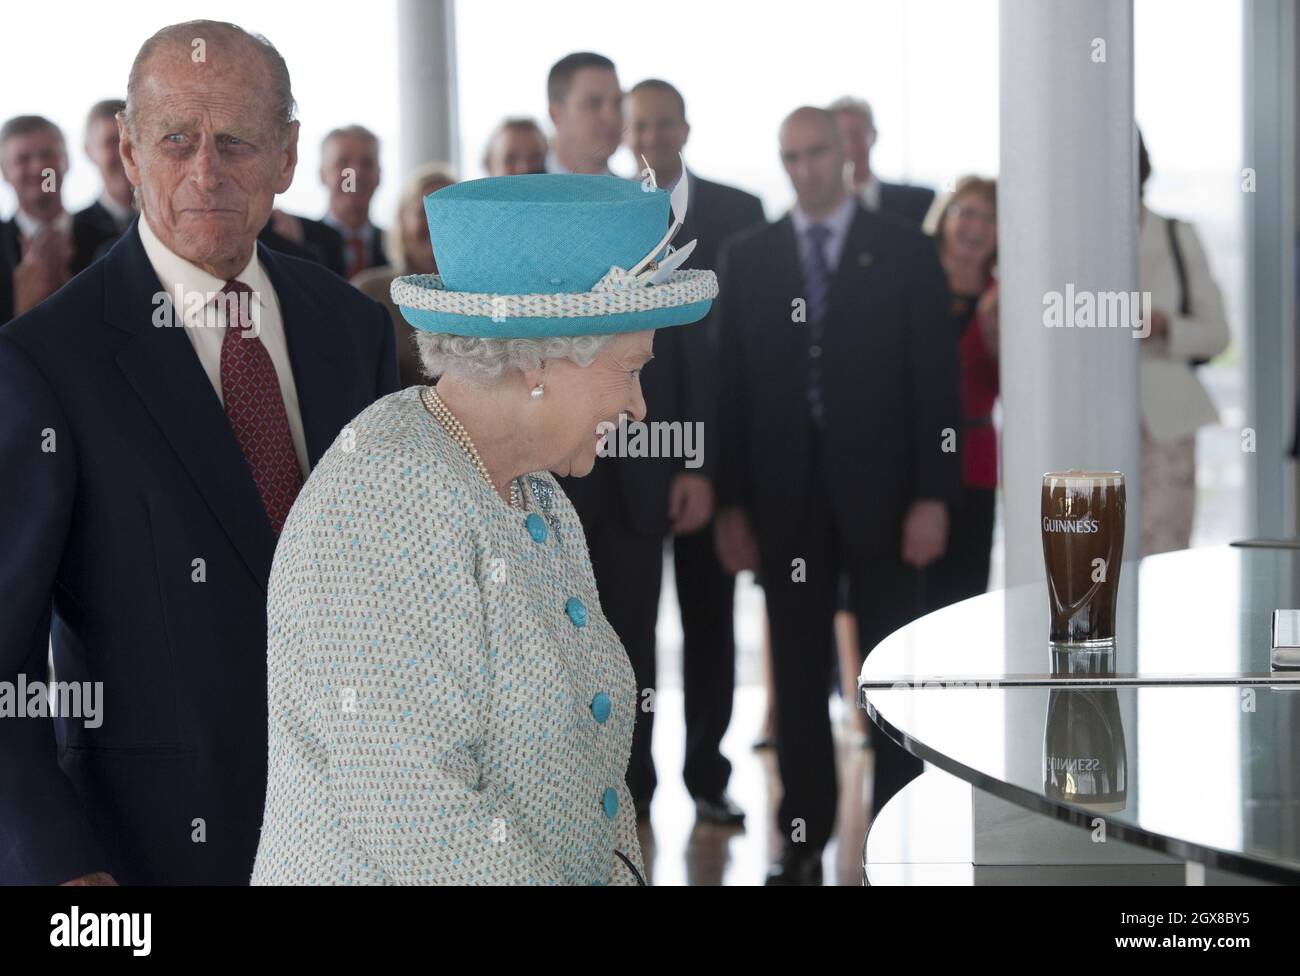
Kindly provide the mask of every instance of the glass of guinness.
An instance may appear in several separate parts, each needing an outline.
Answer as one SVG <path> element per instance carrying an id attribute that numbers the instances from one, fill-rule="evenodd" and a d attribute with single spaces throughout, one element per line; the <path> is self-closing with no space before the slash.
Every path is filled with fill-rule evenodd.
<path id="1" fill-rule="evenodd" d="M 1116 632 L 1116 606 L 1124 541 L 1126 499 L 1124 474 L 1117 472 L 1088 472 L 1073 470 L 1044 474 L 1041 501 L 1041 525 L 1051 619 L 1050 640 L 1052 646 L 1078 648 L 1113 646 Z"/>

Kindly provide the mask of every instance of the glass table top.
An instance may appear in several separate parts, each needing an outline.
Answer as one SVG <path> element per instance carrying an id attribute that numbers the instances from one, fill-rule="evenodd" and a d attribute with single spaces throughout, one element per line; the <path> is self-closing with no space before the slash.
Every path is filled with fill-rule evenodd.
<path id="1" fill-rule="evenodd" d="M 979 679 L 1012 674 L 1049 675 L 1065 666 L 1048 648 L 1048 598 L 1044 582 L 982 595 L 928 615 L 894 633 L 869 654 L 861 675 L 869 680 L 900 679 L 898 688 L 860 690 L 859 701 L 886 732 L 918 756 L 982 789 L 1044 813 L 1088 826 L 1103 818 L 1109 834 L 1180 857 L 1271 880 L 1300 882 L 1300 686 L 1113 687 L 1109 688 L 980 687 Z M 1220 547 L 1159 555 L 1121 567 L 1116 647 L 1110 656 L 1073 662 L 1073 667 L 1152 677 L 1186 674 L 1269 673 L 1272 610 L 1300 607 L 1300 550 Z M 975 679 L 967 688 L 956 682 L 919 688 L 917 678 L 933 676 Z"/>

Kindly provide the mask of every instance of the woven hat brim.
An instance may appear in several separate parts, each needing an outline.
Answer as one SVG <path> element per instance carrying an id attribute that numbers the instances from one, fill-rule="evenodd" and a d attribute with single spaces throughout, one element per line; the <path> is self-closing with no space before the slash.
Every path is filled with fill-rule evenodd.
<path id="1" fill-rule="evenodd" d="M 717 293 L 717 278 L 711 270 L 676 271 L 662 284 L 603 291 L 523 295 L 497 295 L 449 291 L 436 274 L 396 277 L 390 289 L 391 298 L 411 327 L 425 331 L 480 337 L 521 338 L 606 334 L 689 324 L 705 318 Z"/>
<path id="2" fill-rule="evenodd" d="M 613 334 L 685 325 L 700 321 L 708 315 L 712 301 L 707 300 L 686 305 L 609 315 L 582 317 L 538 317 L 506 319 L 498 322 L 486 317 L 399 307 L 404 318 L 411 326 L 420 331 L 487 338 L 539 338 Z"/>

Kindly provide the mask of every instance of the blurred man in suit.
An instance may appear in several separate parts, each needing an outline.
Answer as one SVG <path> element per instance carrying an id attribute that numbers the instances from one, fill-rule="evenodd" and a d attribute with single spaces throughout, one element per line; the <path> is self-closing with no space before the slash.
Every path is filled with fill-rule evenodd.
<path id="1" fill-rule="evenodd" d="M 667 533 L 699 531 L 711 516 L 712 492 L 705 467 L 688 469 L 684 458 L 604 456 L 588 477 L 559 479 L 583 523 L 603 611 L 624 645 L 636 675 L 642 708 L 634 732 L 632 761 L 626 778 L 640 817 L 646 817 L 657 781 L 649 758 L 650 724 L 646 716 L 653 707 L 654 671 L 654 630 L 663 566 L 663 541 Z M 618 147 L 623 129 L 621 90 L 613 63 L 599 54 L 583 53 L 570 54 L 555 64 L 548 78 L 548 100 L 556 132 L 547 161 L 547 171 L 609 174 L 608 159 Z M 654 364 L 648 364 L 640 379 L 649 410 L 644 422 L 690 423 L 704 420 L 691 387 L 683 330 L 665 329 L 655 335 Z"/>
<path id="2" fill-rule="evenodd" d="M 931 188 L 883 182 L 876 178 L 870 167 L 870 153 L 876 142 L 877 136 L 872 109 L 866 100 L 846 96 L 837 100 L 829 107 L 836 117 L 847 160 L 846 179 L 867 210 L 896 216 L 919 226 L 923 221 L 935 196 Z"/>
<path id="3" fill-rule="evenodd" d="M 870 154 L 878 136 L 871 107 L 866 100 L 845 96 L 832 103 L 830 109 L 835 115 L 846 157 L 845 182 L 867 210 L 892 216 L 919 227 L 927 214 L 935 195 L 930 188 L 882 182 L 871 171 Z M 847 605 L 846 589 L 841 588 L 841 599 L 836 617 L 836 650 L 840 684 L 845 701 L 853 701 L 856 670 L 852 665 L 861 653 L 860 639 L 855 621 Z M 855 731 L 857 743 L 864 744 L 870 742 L 870 723 L 864 712 L 855 708 L 848 717 L 847 726 Z"/>
<path id="4" fill-rule="evenodd" d="M 836 768 L 827 701 L 831 662 L 832 619 L 840 574 L 849 576 L 849 596 L 867 650 L 920 612 L 919 570 L 945 551 L 948 505 L 958 492 L 958 462 L 949 438 L 960 422 L 957 345 L 950 328 L 946 284 L 931 241 L 901 222 L 871 214 L 847 191 L 843 178 L 844 153 L 834 115 L 804 106 L 784 119 L 779 150 L 798 202 L 782 220 L 742 235 L 724 249 L 718 311 L 723 374 L 716 530 L 720 557 L 727 571 L 756 570 L 762 574 L 769 618 L 776 703 L 776 747 L 783 792 L 776 823 L 786 845 L 768 880 L 774 884 L 821 883 L 821 852 L 833 829 L 836 807 Z M 877 737 L 873 801 L 877 809 L 919 770 L 921 764 L 882 735 Z"/>
<path id="5" fill-rule="evenodd" d="M 139 196 L 141 216 L 104 257 L 57 295 L 0 330 L 0 465 L 6 473 L 6 504 L 0 508 L 0 588 L 7 596 L 0 622 L 0 681 L 43 681 L 50 642 L 58 682 L 99 687 L 103 708 L 93 723 L 70 713 L 0 720 L 0 883 L 248 883 L 257 845 L 265 793 L 267 736 L 265 596 L 273 551 L 285 517 L 311 467 L 355 414 L 397 386 L 393 333 L 385 310 L 328 272 L 257 245 L 275 194 L 288 189 L 296 164 L 298 127 L 287 67 L 270 42 L 230 24 L 200 21 L 166 27 L 144 43 L 132 66 L 120 131 L 122 160 Z"/>
<path id="6" fill-rule="evenodd" d="M 273 214 L 273 228 L 282 237 L 320 256 L 323 264 L 350 280 L 362 271 L 389 263 L 383 247 L 382 231 L 370 221 L 370 206 L 381 179 L 378 136 L 362 125 L 353 125 L 328 132 L 321 144 L 320 180 L 329 193 L 329 208 L 322 220 L 313 220 L 278 211 Z"/>
<path id="7" fill-rule="evenodd" d="M 683 530 L 672 517 L 674 568 L 684 636 L 683 667 L 687 752 L 682 776 L 702 821 L 739 824 L 745 815 L 725 794 L 731 767 L 719 749 L 730 720 L 734 690 L 733 577 L 719 566 L 713 541 L 712 521 L 694 532 Z M 659 187 L 671 192 L 682 179 L 688 182 L 687 218 L 675 241 L 679 246 L 695 239 L 696 247 L 682 268 L 715 269 L 719 249 L 724 239 L 765 220 L 761 200 L 741 190 L 701 178 L 681 165 L 681 154 L 690 134 L 683 96 L 672 84 L 659 79 L 646 79 L 631 88 L 624 102 L 628 147 L 639 161 L 644 157 L 654 171 Z M 656 335 L 657 348 L 680 338 L 684 354 L 658 362 L 644 374 L 648 386 L 670 369 L 684 365 L 689 374 L 676 378 L 675 385 L 693 395 L 687 412 L 703 421 L 706 432 L 713 430 L 718 386 L 716 345 L 712 324 L 704 329 L 683 331 L 678 336 Z M 631 762 L 641 783 L 653 787 L 655 776 L 650 746 L 654 712 L 642 711 L 637 718 Z M 699 474 L 680 472 L 669 482 L 668 512 L 705 502 Z M 654 614 L 642 618 L 649 631 L 628 645 L 651 654 L 648 661 L 633 661 L 636 672 L 654 683 Z M 605 587 L 622 590 L 617 575 L 622 563 L 613 564 Z"/>
<path id="8" fill-rule="evenodd" d="M 545 172 L 548 142 L 542 129 L 534 119 L 525 117 L 509 117 L 502 121 L 490 138 L 482 161 L 483 167 L 489 176 L 520 175 Z"/>
<path id="9" fill-rule="evenodd" d="M 346 269 L 342 236 L 327 225 L 278 209 L 274 209 L 258 236 L 258 240 L 272 250 L 321 265 L 340 277 L 344 277 Z M 314 224 L 310 236 L 306 228 L 307 223 Z"/>
<path id="10" fill-rule="evenodd" d="M 273 249 L 317 261 L 349 281 L 363 270 L 389 263 L 383 249 L 383 232 L 369 220 L 370 206 L 380 181 L 379 140 L 373 132 L 359 124 L 332 130 L 322 140 L 319 176 L 329 195 L 327 214 L 319 221 L 275 209 L 260 239 Z"/>
<path id="11" fill-rule="evenodd" d="M 126 107 L 122 99 L 107 99 L 96 103 L 88 113 L 84 137 L 84 151 L 100 173 L 102 191 L 96 201 L 73 216 L 74 239 L 85 244 L 76 248 L 73 265 L 74 273 L 84 269 L 91 261 L 105 252 L 110 244 L 124 233 L 136 216 L 132 186 L 125 172 L 118 149 L 119 139 L 116 115 Z"/>
<path id="12" fill-rule="evenodd" d="M 556 133 L 544 163 L 547 172 L 612 175 L 607 162 L 619 147 L 623 130 L 622 95 L 614 63 L 604 56 L 589 52 L 576 52 L 566 56 L 552 66 L 547 79 L 548 112 Z"/>
<path id="13" fill-rule="evenodd" d="M 346 276 L 350 279 L 363 270 L 389 263 L 383 249 L 382 231 L 370 220 L 371 203 L 381 181 L 380 142 L 373 132 L 361 125 L 352 125 L 330 131 L 322 142 L 320 177 L 329 194 L 329 208 L 321 222 L 341 235 L 345 254 Z"/>
<path id="14" fill-rule="evenodd" d="M 1 324 L 37 305 L 69 280 L 76 251 L 72 217 L 64 209 L 61 196 L 63 178 L 68 165 L 64 136 L 56 125 L 42 116 L 19 116 L 6 121 L 0 129 L 0 174 L 13 190 L 19 203 L 12 219 L 0 223 L 0 317 Z"/>
<path id="15" fill-rule="evenodd" d="M 14 266 L 11 254 L 9 252 L 8 242 L 0 238 L 0 326 L 11 316 L 14 305 Z M 0 222 L 0 232 L 4 231 L 6 222 Z"/>

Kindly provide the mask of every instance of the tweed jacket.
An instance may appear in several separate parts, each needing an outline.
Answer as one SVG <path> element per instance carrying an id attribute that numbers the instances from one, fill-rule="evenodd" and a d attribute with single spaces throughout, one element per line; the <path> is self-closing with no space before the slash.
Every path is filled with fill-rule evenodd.
<path id="1" fill-rule="evenodd" d="M 419 386 L 380 399 L 344 428 L 304 485 L 278 541 L 268 591 L 268 785 L 253 884 L 637 884 L 636 877 L 615 851 L 621 851 L 644 877 L 633 806 L 625 781 L 636 703 L 634 674 L 619 640 L 601 612 L 585 538 L 574 509 L 548 472 L 522 477 L 525 511 L 510 508 L 488 487 L 462 449 L 423 405 Z"/>

